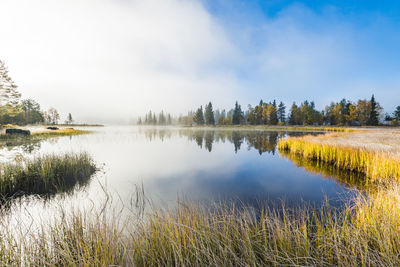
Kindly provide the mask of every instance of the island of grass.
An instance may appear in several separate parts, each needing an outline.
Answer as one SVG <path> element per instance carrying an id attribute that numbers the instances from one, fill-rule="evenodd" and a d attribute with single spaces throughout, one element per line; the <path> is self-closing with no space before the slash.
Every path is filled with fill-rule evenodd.
<path id="1" fill-rule="evenodd" d="M 70 127 L 54 127 L 58 129 L 48 129 L 48 126 L 27 126 L 21 127 L 14 125 L 7 125 L 2 127 L 0 134 L 0 141 L 3 141 L 23 139 L 34 140 L 60 136 L 69 136 L 86 134 L 93 133 L 89 130 L 85 130 L 77 129 Z M 29 135 L 19 134 L 5 134 L 6 129 L 20 129 L 31 132 Z"/>
<path id="2" fill-rule="evenodd" d="M 35 195 L 46 197 L 60 193 L 71 191 L 77 184 L 80 185 L 86 184 L 97 169 L 95 164 L 91 157 L 86 153 L 83 152 L 79 153 L 70 153 L 55 155 L 38 156 L 33 159 L 25 159 L 21 161 L 13 163 L 4 163 L 0 164 L 0 196 L 3 204 L 11 199 L 22 196 Z"/>

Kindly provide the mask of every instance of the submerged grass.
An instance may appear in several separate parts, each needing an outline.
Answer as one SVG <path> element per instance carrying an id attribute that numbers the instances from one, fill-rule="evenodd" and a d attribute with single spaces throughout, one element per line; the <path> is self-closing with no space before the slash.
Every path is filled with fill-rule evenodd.
<path id="1" fill-rule="evenodd" d="M 21 266 L 192 266 L 395 266 L 400 266 L 400 188 L 396 183 L 368 197 L 360 194 L 341 212 L 333 211 L 327 206 L 320 211 L 309 209 L 296 212 L 267 210 L 256 216 L 244 208 L 218 206 L 212 210 L 188 203 L 182 203 L 175 209 L 154 209 L 144 218 L 134 216 L 124 219 L 119 215 L 109 213 L 103 209 L 99 212 L 74 212 L 64 216 L 34 232 L 26 233 L 22 231 L 23 236 L 7 235 L 7 221 L 0 222 L 3 233 L 0 239 L 0 260 L 5 265 Z"/>
<path id="2" fill-rule="evenodd" d="M 86 182 L 96 170 L 96 166 L 90 156 L 86 153 L 69 153 L 62 155 L 48 155 L 24 160 L 18 163 L 8 163 L 0 164 L 0 195 L 4 200 L 25 195 L 37 194 L 43 196 L 71 190 L 77 184 L 81 184 Z"/>
<path id="3" fill-rule="evenodd" d="M 314 136 L 294 137 L 280 140 L 278 144 L 278 149 L 287 153 L 292 153 L 307 159 L 332 165 L 339 169 L 360 173 L 364 175 L 372 181 L 378 181 L 384 179 L 393 179 L 400 182 L 400 159 L 399 155 L 400 149 L 399 140 L 389 143 L 385 143 L 386 134 L 392 134 L 388 132 L 367 132 L 362 139 L 363 133 L 354 133 L 345 135 L 335 134 L 330 134 L 323 136 Z M 396 138 L 397 134 L 390 138 Z"/>

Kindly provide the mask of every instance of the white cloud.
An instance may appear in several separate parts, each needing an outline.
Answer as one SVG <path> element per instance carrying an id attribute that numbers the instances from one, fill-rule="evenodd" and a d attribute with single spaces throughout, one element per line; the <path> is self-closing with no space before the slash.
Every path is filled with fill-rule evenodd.
<path id="1" fill-rule="evenodd" d="M 87 0 L 83 1 L 75 0 L 56 1 L 46 0 L 11 0 L 0 2 L 0 24 L 8 27 L 0 27 L 0 51 L 20 89 L 24 96 L 35 98 L 46 107 L 55 106 L 63 113 L 72 112 L 78 119 L 107 120 L 118 118 L 126 119 L 130 116 L 138 115 L 149 109 L 166 109 L 173 112 L 181 112 L 212 99 L 219 99 L 238 88 L 235 80 L 230 74 L 218 68 L 219 64 L 226 64 L 234 58 L 234 48 L 212 16 L 197 1 L 163 0 L 129 1 Z"/>
<path id="2" fill-rule="evenodd" d="M 274 98 L 290 103 L 295 100 L 313 99 L 320 108 L 331 101 L 347 97 L 355 99 L 369 97 L 373 91 L 384 106 L 397 104 L 392 96 L 399 90 L 394 69 L 398 61 L 387 51 L 392 51 L 400 41 L 394 37 L 396 32 L 386 25 L 391 22 L 371 19 L 370 23 L 364 27 L 357 26 L 342 16 L 333 8 L 328 8 L 320 14 L 298 5 L 288 7 L 272 18 L 243 7 L 238 14 L 229 14 L 219 17 L 205 9 L 201 0 L 1 0 L 0 7 L 0 58 L 5 60 L 24 97 L 37 99 L 44 108 L 54 106 L 64 115 L 71 111 L 76 119 L 95 122 L 126 121 L 132 116 L 140 115 L 150 109 L 157 111 L 163 109 L 175 113 L 185 112 L 211 100 L 216 107 L 229 108 L 237 99 L 244 106 L 258 102 L 261 97 L 268 102 Z M 386 35 L 379 34 L 384 27 Z"/>

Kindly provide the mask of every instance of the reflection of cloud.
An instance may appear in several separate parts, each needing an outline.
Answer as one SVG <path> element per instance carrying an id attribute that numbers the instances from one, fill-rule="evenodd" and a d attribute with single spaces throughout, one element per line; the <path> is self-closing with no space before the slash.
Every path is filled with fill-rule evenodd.
<path id="1" fill-rule="evenodd" d="M 217 107 L 229 108 L 237 98 L 243 105 L 276 98 L 289 102 L 312 98 L 321 106 L 332 99 L 368 97 L 374 92 L 388 110 L 395 104 L 391 97 L 398 89 L 398 46 L 400 42 L 397 25 L 382 15 L 361 16 L 342 14 L 340 9 L 328 8 L 317 11 L 298 5 L 287 6 L 271 17 L 245 4 L 241 5 L 240 12 L 233 12 L 229 7 L 236 6 L 238 2 L 227 2 L 223 13 L 215 13 L 208 3 L 204 8 L 204 1 L 152 0 L 143 1 L 73 0 L 5 0 L 0 2 L 0 24 L 8 26 L 0 28 L 2 58 L 9 66 L 11 74 L 19 85 L 25 97 L 34 97 L 46 107 L 57 106 L 63 115 L 71 111 L 77 120 L 108 120 L 142 114 L 149 109 L 157 110 L 164 109 L 178 114 L 212 99 Z"/>

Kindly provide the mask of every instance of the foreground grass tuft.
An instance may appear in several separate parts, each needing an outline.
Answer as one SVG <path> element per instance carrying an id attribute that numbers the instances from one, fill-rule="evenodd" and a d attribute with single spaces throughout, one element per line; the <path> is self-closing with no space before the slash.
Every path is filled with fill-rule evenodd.
<path id="1" fill-rule="evenodd" d="M 175 209 L 153 210 L 144 217 L 125 218 L 103 210 L 99 212 L 72 212 L 50 224 L 42 226 L 40 231 L 21 237 L 4 234 L 0 240 L 0 259 L 5 265 L 52 266 L 252 266 L 283 266 L 400 266 L 400 240 L 400 186 L 392 185 L 367 198 L 360 193 L 342 212 L 333 211 L 327 206 L 320 211 L 309 209 L 296 212 L 266 210 L 257 216 L 243 207 L 239 208 L 220 206 L 213 209 L 209 209 L 183 202 Z M 7 228 L 7 224 L 2 222 L 0 227 Z"/>
<path id="2" fill-rule="evenodd" d="M 32 159 L 24 160 L 18 163 L 6 163 L 0 165 L 0 196 L 6 199 L 23 195 L 39 194 L 40 195 L 53 194 L 67 191 L 73 188 L 76 184 L 85 183 L 96 170 L 96 166 L 90 156 L 86 153 L 71 153 L 62 155 L 51 155 L 43 156 Z"/>

